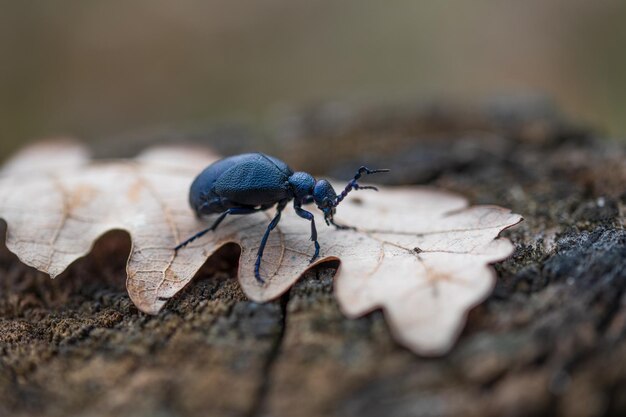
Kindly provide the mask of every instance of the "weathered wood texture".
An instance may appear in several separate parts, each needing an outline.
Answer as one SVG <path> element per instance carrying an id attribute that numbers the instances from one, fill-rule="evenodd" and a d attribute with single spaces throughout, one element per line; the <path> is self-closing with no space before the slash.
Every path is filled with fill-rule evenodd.
<path id="1" fill-rule="evenodd" d="M 371 109 L 351 113 L 335 107 L 321 108 L 291 120 L 280 129 L 276 144 L 283 156 L 296 167 L 348 178 L 360 163 L 392 167 L 389 183 L 426 183 L 466 194 L 473 203 L 492 203 L 508 207 L 525 216 L 524 223 L 506 232 L 516 245 L 516 254 L 496 267 L 500 278 L 493 296 L 471 312 L 467 326 L 452 353 L 441 359 L 422 359 L 393 343 L 379 311 L 356 321 L 343 318 L 332 295 L 333 264 L 309 274 L 280 300 L 260 306 L 246 300 L 233 279 L 238 249 L 229 247 L 212 259 L 192 284 L 155 318 L 136 312 L 124 290 L 124 259 L 130 247 L 127 235 L 112 233 L 98 243 L 93 255 L 73 265 L 67 273 L 54 281 L 24 266 L 3 248 L 0 258 L 0 415 L 25 416 L 360 416 L 579 416 L 626 415 L 626 232 L 623 227 L 626 198 L 626 146 L 601 139 L 561 121 L 558 115 L 544 109 L 514 107 L 473 112 L 433 109 Z"/>

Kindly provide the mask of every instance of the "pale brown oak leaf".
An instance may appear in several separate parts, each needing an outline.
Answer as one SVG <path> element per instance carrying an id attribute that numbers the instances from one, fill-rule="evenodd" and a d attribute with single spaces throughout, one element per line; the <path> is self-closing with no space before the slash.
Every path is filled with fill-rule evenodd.
<path id="1" fill-rule="evenodd" d="M 489 264 L 504 259 L 512 253 L 513 247 L 509 240 L 497 238 L 502 230 L 521 221 L 521 217 L 505 209 L 493 206 L 469 207 L 465 198 L 438 190 L 415 187 L 384 187 L 377 193 L 369 191 L 354 192 L 337 208 L 337 223 L 353 226 L 356 230 L 336 230 L 325 225 L 321 213 L 315 210 L 322 256 L 313 264 L 308 264 L 313 251 L 309 223 L 296 215 L 291 207 L 285 209 L 280 224 L 270 235 L 261 267 L 266 284 L 259 284 L 254 277 L 254 264 L 259 243 L 274 211 L 227 218 L 215 233 L 209 233 L 178 252 L 173 250 L 176 245 L 207 225 L 213 218 L 198 220 L 188 205 L 188 189 L 195 175 L 219 157 L 207 150 L 173 147 L 152 148 L 131 160 L 91 161 L 84 147 L 68 142 L 37 144 L 26 149 L 9 161 L 0 172 L 0 217 L 7 222 L 7 247 L 25 263 L 56 277 L 77 259 L 88 254 L 98 238 L 112 229 L 130 233 L 132 246 L 127 265 L 127 287 L 130 298 L 141 311 L 156 315 L 168 300 L 188 284 L 208 258 L 225 244 L 233 242 L 242 247 L 238 275 L 243 290 L 250 299 L 260 302 L 271 300 L 286 292 L 303 273 L 318 264 L 332 260 L 341 262 L 335 281 L 335 294 L 343 312 L 351 318 L 382 307 L 395 339 L 417 353 L 428 355 L 443 354 L 451 348 L 463 326 L 468 310 L 488 296 L 494 286 L 495 274 Z"/>

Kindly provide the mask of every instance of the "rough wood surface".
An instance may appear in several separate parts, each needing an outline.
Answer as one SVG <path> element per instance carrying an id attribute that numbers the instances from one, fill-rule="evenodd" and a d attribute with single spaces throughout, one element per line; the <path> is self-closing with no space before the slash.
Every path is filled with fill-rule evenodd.
<path id="1" fill-rule="evenodd" d="M 438 359 L 421 359 L 393 343 L 380 312 L 355 321 L 342 317 L 331 292 L 335 265 L 326 265 L 307 275 L 280 301 L 261 305 L 246 300 L 233 277 L 236 270 L 237 248 L 229 247 L 207 263 L 197 278 L 156 317 L 137 313 L 124 290 L 124 262 L 129 250 L 129 238 L 124 233 L 111 233 L 99 241 L 93 255 L 74 264 L 68 272 L 54 281 L 20 264 L 5 248 L 0 253 L 0 415 L 25 416 L 360 416 L 591 416 L 626 415 L 626 232 L 623 227 L 626 198 L 626 147 L 570 126 L 552 112 L 532 106 L 499 107 L 478 112 L 456 110 L 391 108 L 348 112 L 332 107 L 313 110 L 288 121 L 278 131 L 277 152 L 296 167 L 348 178 L 361 161 L 395 168 L 388 180 L 393 183 L 427 183 L 465 194 L 475 204 L 499 204 L 525 216 L 525 222 L 506 233 L 517 247 L 514 256 L 496 266 L 499 275 L 496 291 L 484 304 L 474 309 L 458 344 L 448 356 Z"/>

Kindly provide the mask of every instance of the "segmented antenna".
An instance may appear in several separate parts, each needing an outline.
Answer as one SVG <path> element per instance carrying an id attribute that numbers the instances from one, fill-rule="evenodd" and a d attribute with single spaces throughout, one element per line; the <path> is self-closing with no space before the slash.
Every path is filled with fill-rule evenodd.
<path id="1" fill-rule="evenodd" d="M 359 185 L 357 181 L 364 175 L 362 174 L 368 175 L 372 174 L 389 172 L 389 169 L 382 169 L 372 170 L 362 165 L 354 177 L 348 184 L 342 192 L 337 196 L 333 205 L 336 206 L 353 190 L 373 190 L 378 191 L 377 187 L 371 186 L 363 186 Z"/>

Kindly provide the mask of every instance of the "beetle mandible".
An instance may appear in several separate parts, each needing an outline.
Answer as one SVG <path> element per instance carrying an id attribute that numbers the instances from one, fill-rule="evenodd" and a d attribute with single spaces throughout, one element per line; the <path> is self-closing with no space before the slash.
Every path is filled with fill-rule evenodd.
<path id="1" fill-rule="evenodd" d="M 317 180 L 311 175 L 305 172 L 295 172 L 285 163 L 277 158 L 260 153 L 247 153 L 224 158 L 215 162 L 199 174 L 190 187 L 189 202 L 198 217 L 211 214 L 220 214 L 210 227 L 201 231 L 180 244 L 174 249 L 177 251 L 210 231 L 214 231 L 227 215 L 244 215 L 266 210 L 276 205 L 276 214 L 270 222 L 262 238 L 255 264 L 255 277 L 261 283 L 265 283 L 260 274 L 261 259 L 270 233 L 279 223 L 282 211 L 290 200 L 294 200 L 294 208 L 297 215 L 311 222 L 311 239 L 314 243 L 315 251 L 310 263 L 319 257 L 320 246 L 317 240 L 317 232 L 313 214 L 303 209 L 301 205 L 313 203 L 323 212 L 326 225 L 333 225 L 340 230 L 350 228 L 336 224 L 333 219 L 337 205 L 353 190 L 378 190 L 372 186 L 361 186 L 358 182 L 361 176 L 390 171 L 386 169 L 373 170 L 364 166 L 360 167 L 355 175 L 338 196 L 328 180 Z"/>

